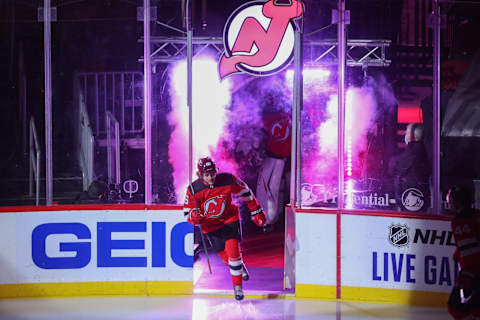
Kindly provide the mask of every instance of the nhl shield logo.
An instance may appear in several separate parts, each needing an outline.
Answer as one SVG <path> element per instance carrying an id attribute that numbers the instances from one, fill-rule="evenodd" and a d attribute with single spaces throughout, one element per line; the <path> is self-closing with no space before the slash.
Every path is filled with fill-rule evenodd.
<path id="1" fill-rule="evenodd" d="M 388 239 L 391 244 L 397 247 L 400 247 L 408 245 L 409 241 L 408 231 L 408 227 L 405 225 L 391 225 L 389 228 L 389 235 Z"/>

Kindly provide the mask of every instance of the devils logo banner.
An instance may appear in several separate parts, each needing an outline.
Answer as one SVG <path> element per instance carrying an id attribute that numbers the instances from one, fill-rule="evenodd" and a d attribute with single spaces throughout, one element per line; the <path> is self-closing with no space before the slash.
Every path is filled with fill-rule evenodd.
<path id="1" fill-rule="evenodd" d="M 236 9 L 228 19 L 225 26 L 223 38 L 225 50 L 219 62 L 219 73 L 221 80 L 229 75 L 242 72 L 254 75 L 270 75 L 282 70 L 290 64 L 293 58 L 294 40 L 294 27 L 292 19 L 301 17 L 304 9 L 302 3 L 298 0 L 270 0 L 266 2 L 261 1 L 249 2 Z"/>

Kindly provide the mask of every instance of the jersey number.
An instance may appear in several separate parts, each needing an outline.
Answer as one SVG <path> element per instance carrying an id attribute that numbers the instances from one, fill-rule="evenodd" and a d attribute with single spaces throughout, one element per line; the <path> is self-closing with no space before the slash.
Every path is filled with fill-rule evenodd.
<path id="1" fill-rule="evenodd" d="M 455 234 L 457 235 L 468 234 L 472 231 L 471 230 L 468 224 L 464 224 L 464 225 L 457 226 L 455 229 Z"/>

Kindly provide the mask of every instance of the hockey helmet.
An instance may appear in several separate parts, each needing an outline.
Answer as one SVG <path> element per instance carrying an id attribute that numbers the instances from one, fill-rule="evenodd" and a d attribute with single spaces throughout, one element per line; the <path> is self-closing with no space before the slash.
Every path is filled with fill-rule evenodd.
<path id="1" fill-rule="evenodd" d="M 217 168 L 215 162 L 209 157 L 203 157 L 198 161 L 197 166 L 198 173 L 203 175 L 205 173 L 212 172 L 216 173 L 217 172 Z"/>

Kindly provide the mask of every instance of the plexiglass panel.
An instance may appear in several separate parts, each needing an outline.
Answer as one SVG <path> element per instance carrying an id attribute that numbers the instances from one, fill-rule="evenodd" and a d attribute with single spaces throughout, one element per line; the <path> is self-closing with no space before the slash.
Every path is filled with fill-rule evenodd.
<path id="1" fill-rule="evenodd" d="M 45 203 L 45 188 L 44 143 L 45 139 L 44 86 L 43 26 L 38 17 L 38 8 L 36 2 L 1 1 L 0 6 L 0 102 L 2 115 L 0 119 L 0 148 L 1 152 L 0 161 L 0 205 L 32 205 Z"/>
<path id="2" fill-rule="evenodd" d="M 348 1 L 347 7 L 350 11 L 350 23 L 348 27 L 348 59 L 346 91 L 345 162 L 345 188 L 347 195 L 346 208 L 411 212 L 431 212 L 430 192 L 433 144 L 430 137 L 425 137 L 423 125 L 422 105 L 432 101 L 432 73 L 433 53 L 431 31 L 427 24 L 431 10 L 431 1 Z"/>
<path id="3" fill-rule="evenodd" d="M 4 137 L 15 131 L 15 139 L 3 139 L 2 169 L 5 189 L 4 204 L 37 203 L 46 202 L 46 172 L 49 165 L 46 152 L 46 93 L 52 95 L 52 139 L 53 201 L 60 203 L 83 202 L 145 202 L 145 132 L 142 1 L 59 1 L 51 1 L 50 41 L 45 42 L 44 1 L 1 1 L 2 95 L 6 110 L 2 127 Z M 288 202 L 291 160 L 289 153 L 293 99 L 293 65 L 273 76 L 237 75 L 218 80 L 218 64 L 223 48 L 224 26 L 232 12 L 247 1 L 218 2 L 193 1 L 192 24 L 194 37 L 193 96 L 193 162 L 189 164 L 186 62 L 185 2 L 151 1 L 151 59 L 152 65 L 151 116 L 152 200 L 157 203 L 182 203 L 190 167 L 195 171 L 195 159 L 206 154 L 214 156 L 222 169 L 236 173 L 257 192 L 273 195 L 278 208 Z M 433 35 L 431 25 L 432 0 L 347 1 L 346 104 L 344 182 L 347 208 L 374 209 L 408 212 L 430 212 L 432 207 L 434 143 L 433 121 Z M 301 131 L 299 194 L 302 206 L 337 207 L 338 187 L 337 126 L 338 103 L 336 2 L 304 1 L 303 106 L 300 118 Z M 477 140 L 474 77 L 478 44 L 471 40 L 478 24 L 478 4 L 467 1 L 454 3 L 446 1 L 441 4 L 442 23 L 441 36 L 441 192 L 443 197 L 451 184 L 477 184 L 479 171 L 474 159 Z M 280 173 L 267 188 L 261 166 L 270 161 Z M 45 85 L 48 73 L 52 83 L 51 92 Z M 43 58 L 50 52 L 51 68 Z"/>
<path id="4" fill-rule="evenodd" d="M 441 185 L 442 199 L 444 200 L 448 189 L 455 185 L 469 188 L 473 195 L 474 204 L 476 208 L 480 208 L 480 165 L 478 160 L 480 147 L 480 115 L 479 111 L 480 91 L 479 83 L 480 53 L 480 44 L 475 40 L 480 29 L 480 6 L 478 2 L 469 2 L 463 1 L 459 3 L 446 3 L 441 5 L 441 13 L 443 17 L 443 25 L 441 31 L 441 59 L 440 106 L 441 128 Z M 432 107 L 426 104 L 425 113 Z"/>
<path id="5" fill-rule="evenodd" d="M 52 22 L 51 49 L 52 60 L 53 152 L 54 180 L 53 189 L 56 200 L 63 203 L 99 203 L 144 202 L 144 178 L 145 174 L 144 149 L 144 118 L 143 65 L 139 60 L 142 50 L 142 43 L 138 41 L 143 31 L 142 21 L 137 21 L 137 11 L 135 3 L 122 2 L 88 1 L 84 2 L 52 1 L 51 5 L 57 13 L 57 19 Z"/>
<path id="6" fill-rule="evenodd" d="M 306 4 L 304 29 L 303 104 L 300 121 L 301 127 L 300 154 L 301 160 L 299 164 L 301 173 L 299 182 L 300 194 L 300 202 L 302 206 L 329 207 L 337 207 L 338 181 L 338 81 L 338 62 L 337 25 L 333 18 L 337 9 L 335 2 L 310 2 Z M 288 70 L 287 75 L 289 82 L 293 83 L 293 72 Z"/>

